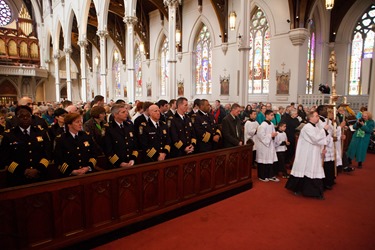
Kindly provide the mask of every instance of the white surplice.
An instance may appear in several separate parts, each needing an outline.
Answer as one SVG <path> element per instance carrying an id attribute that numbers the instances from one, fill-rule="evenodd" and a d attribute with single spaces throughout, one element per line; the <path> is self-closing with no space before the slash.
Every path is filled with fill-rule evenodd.
<path id="1" fill-rule="evenodd" d="M 258 127 L 257 132 L 257 139 L 256 160 L 258 163 L 267 164 L 272 164 L 278 160 L 276 152 L 274 139 L 273 139 L 271 135 L 275 130 L 274 126 L 271 122 L 270 124 L 265 121 Z"/>
<path id="2" fill-rule="evenodd" d="M 248 140 L 248 139 L 252 139 L 254 143 L 253 150 L 253 151 L 256 150 L 256 146 L 258 142 L 256 133 L 257 131 L 258 126 L 259 128 L 259 124 L 257 121 L 253 121 L 247 120 L 244 126 L 244 140 L 245 144 Z"/>
<path id="3" fill-rule="evenodd" d="M 305 176 L 312 179 L 316 178 L 319 179 L 325 178 L 325 176 L 322 161 L 322 151 L 327 142 L 325 131 L 321 128 L 310 123 L 307 123 L 302 129 L 298 141 L 294 162 L 291 173 L 294 177 L 298 177 L 302 178 Z"/>

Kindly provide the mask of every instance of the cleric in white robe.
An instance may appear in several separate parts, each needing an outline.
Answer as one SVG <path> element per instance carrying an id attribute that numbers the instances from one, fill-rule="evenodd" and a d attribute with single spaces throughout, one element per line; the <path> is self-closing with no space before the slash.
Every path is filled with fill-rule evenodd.
<path id="1" fill-rule="evenodd" d="M 292 168 L 291 175 L 286 184 L 286 188 L 293 191 L 296 194 L 301 194 L 305 196 L 309 196 L 324 199 L 323 194 L 324 189 L 323 184 L 323 179 L 325 178 L 323 166 L 323 155 L 325 151 L 324 147 L 327 143 L 327 136 L 328 134 L 325 129 L 329 129 L 327 124 L 323 129 L 316 126 L 319 120 L 319 116 L 317 112 L 309 112 L 309 122 L 302 129 L 298 140 L 294 163 Z"/>
<path id="2" fill-rule="evenodd" d="M 272 181 L 277 182 L 280 180 L 276 176 L 275 162 L 277 162 L 277 156 L 275 146 L 275 137 L 277 136 L 277 132 L 275 132 L 274 126 L 271 122 L 274 116 L 272 110 L 267 110 L 265 113 L 266 120 L 261 123 L 257 130 L 257 140 L 258 138 L 256 149 L 256 161 L 258 165 L 258 176 L 261 181 L 265 182 Z"/>

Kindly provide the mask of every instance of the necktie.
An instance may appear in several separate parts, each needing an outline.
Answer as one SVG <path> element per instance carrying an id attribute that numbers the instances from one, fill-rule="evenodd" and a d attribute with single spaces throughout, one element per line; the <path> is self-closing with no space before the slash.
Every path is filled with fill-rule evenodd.
<path id="1" fill-rule="evenodd" d="M 29 135 L 27 130 L 25 128 L 24 131 L 23 130 L 24 135 L 28 136 Z"/>
<path id="2" fill-rule="evenodd" d="M 120 128 L 123 129 L 124 128 L 122 123 L 121 125 L 120 123 Z"/>
<path id="3" fill-rule="evenodd" d="M 159 123 L 157 121 L 156 125 L 156 129 L 159 129 Z"/>
<path id="4" fill-rule="evenodd" d="M 78 138 L 78 134 L 77 133 L 74 137 L 74 138 L 77 142 Z"/>

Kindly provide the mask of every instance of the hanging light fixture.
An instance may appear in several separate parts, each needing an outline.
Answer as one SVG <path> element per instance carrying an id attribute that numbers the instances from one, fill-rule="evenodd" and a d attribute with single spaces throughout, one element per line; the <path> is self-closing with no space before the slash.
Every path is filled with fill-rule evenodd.
<path id="1" fill-rule="evenodd" d="M 325 5 L 327 10 L 331 10 L 333 8 L 334 4 L 334 0 L 325 0 Z"/>
<path id="2" fill-rule="evenodd" d="M 181 33 L 180 29 L 177 29 L 176 32 L 176 44 L 178 47 L 181 43 Z"/>
<path id="3" fill-rule="evenodd" d="M 144 43 L 142 40 L 139 45 L 139 49 L 141 53 L 144 53 L 145 47 L 144 48 Z"/>
<path id="4" fill-rule="evenodd" d="M 95 65 L 98 66 L 99 64 L 99 60 L 100 60 L 99 56 L 96 56 L 94 60 Z"/>
<path id="5" fill-rule="evenodd" d="M 119 58 L 119 54 L 117 50 L 114 51 L 114 56 L 115 62 L 117 62 Z"/>
<path id="6" fill-rule="evenodd" d="M 232 29 L 232 31 L 236 29 L 236 20 L 237 16 L 235 11 L 231 11 L 229 15 L 229 27 L 231 31 Z"/>

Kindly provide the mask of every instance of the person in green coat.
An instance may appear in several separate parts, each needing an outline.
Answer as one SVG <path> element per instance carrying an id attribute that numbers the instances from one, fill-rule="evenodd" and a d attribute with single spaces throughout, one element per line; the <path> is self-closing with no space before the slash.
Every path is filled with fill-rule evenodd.
<path id="1" fill-rule="evenodd" d="M 374 120 L 372 120 L 372 116 L 370 112 L 364 111 L 362 114 L 362 118 L 358 119 L 357 123 L 352 127 L 357 130 L 354 133 L 347 152 L 348 159 L 350 165 L 352 159 L 356 159 L 358 163 L 358 168 L 362 168 L 362 164 L 365 160 L 365 159 L 371 136 L 374 131 Z"/>

